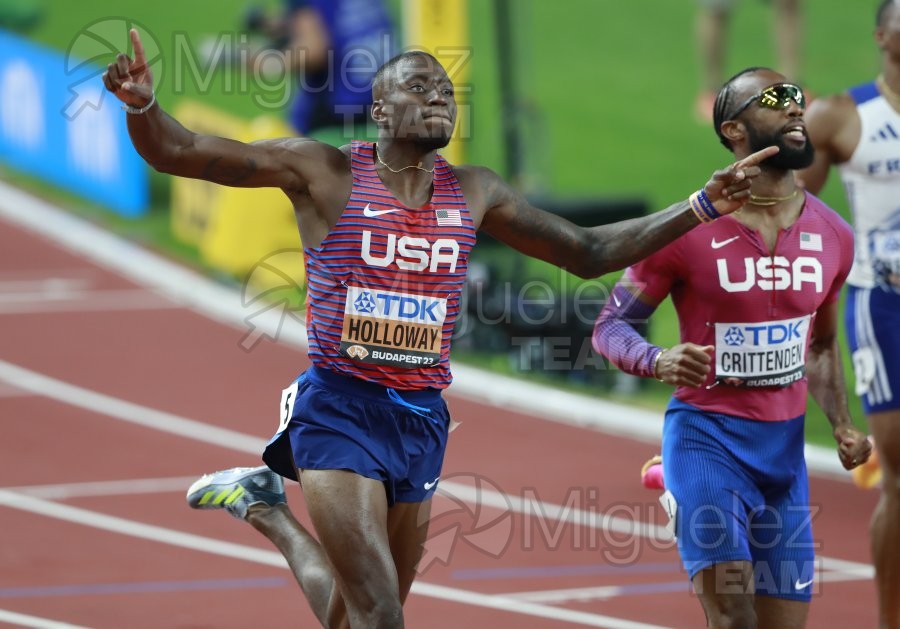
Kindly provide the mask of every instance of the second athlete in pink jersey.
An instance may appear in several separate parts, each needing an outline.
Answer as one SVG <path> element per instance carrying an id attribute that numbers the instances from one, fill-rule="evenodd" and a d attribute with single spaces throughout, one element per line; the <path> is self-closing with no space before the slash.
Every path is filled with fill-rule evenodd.
<path id="1" fill-rule="evenodd" d="M 853 234 L 848 224 L 816 198 L 798 188 L 792 171 L 810 165 L 814 154 L 803 123 L 805 99 L 802 89 L 772 70 L 753 67 L 733 77 L 719 92 L 714 114 L 717 136 L 738 158 L 768 144 L 779 146 L 779 153 L 761 162 L 762 175 L 752 183 L 750 200 L 741 211 L 697 228 L 627 270 L 595 325 L 594 347 L 627 373 L 660 379 L 677 387 L 666 413 L 662 437 L 663 503 L 672 520 L 681 558 L 710 626 L 804 626 L 817 578 L 804 451 L 804 428 L 807 394 L 811 394 L 829 419 L 842 463 L 849 469 L 866 460 L 872 447 L 850 421 L 837 341 L 838 295 L 853 262 Z M 632 325 L 645 320 L 669 294 L 679 317 L 681 342 L 668 350 L 649 344 Z"/>
<path id="2" fill-rule="evenodd" d="M 660 302 L 670 293 L 679 317 L 681 340 L 714 347 L 713 368 L 702 388 L 679 386 L 674 396 L 700 409 L 764 421 L 788 420 L 804 413 L 807 395 L 805 360 L 813 318 L 820 307 L 836 300 L 853 260 L 853 235 L 848 224 L 813 195 L 808 195 L 798 221 L 778 234 L 774 251 L 769 251 L 760 233 L 730 216 L 700 227 L 627 270 L 621 286 L 630 286 Z M 619 290 L 610 306 L 626 308 L 633 291 Z"/>

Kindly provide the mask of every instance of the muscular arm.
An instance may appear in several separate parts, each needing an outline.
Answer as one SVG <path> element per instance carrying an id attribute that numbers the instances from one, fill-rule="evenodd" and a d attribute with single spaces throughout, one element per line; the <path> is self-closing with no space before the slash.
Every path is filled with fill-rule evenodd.
<path id="1" fill-rule="evenodd" d="M 854 426 L 848 410 L 845 382 L 837 339 L 838 302 L 834 301 L 817 312 L 807 357 L 807 369 L 810 394 L 825 413 L 833 429 L 833 436 L 838 446 L 838 454 L 845 469 L 851 469 L 865 462 L 871 454 L 872 445 L 865 435 Z"/>
<path id="2" fill-rule="evenodd" d="M 645 257 L 700 223 L 686 201 L 649 216 L 591 228 L 580 227 L 559 216 L 532 206 L 520 194 L 510 191 L 505 199 L 489 208 L 482 221 L 482 228 L 498 240 L 525 254 L 554 264 L 584 278 L 596 277 L 627 266 Z"/>
<path id="3" fill-rule="evenodd" d="M 819 193 L 827 181 L 831 166 L 848 161 L 851 157 L 859 138 L 860 124 L 854 101 L 847 93 L 815 100 L 810 105 L 804 117 L 809 138 L 815 149 L 815 156 L 813 164 L 797 174 L 807 190 L 815 194 Z"/>
<path id="4" fill-rule="evenodd" d="M 477 167 L 458 167 L 456 171 L 470 207 L 483 229 L 498 240 L 527 255 L 549 262 L 583 278 L 596 277 L 632 264 L 676 239 L 700 222 L 687 201 L 679 202 L 662 211 L 648 216 L 591 228 L 580 227 L 561 217 L 533 206 L 520 194 L 489 169 Z M 704 187 L 719 213 L 726 214 L 739 209 L 749 196 L 750 180 L 760 173 L 757 163 L 778 152 L 775 147 L 768 147 L 723 170 L 716 171 Z"/>
<path id="5" fill-rule="evenodd" d="M 248 144 L 224 138 L 193 133 L 163 111 L 158 104 L 142 115 L 128 114 L 127 125 L 133 144 L 140 155 L 158 171 L 177 176 L 207 180 L 218 184 L 241 187 L 277 187 L 286 190 L 301 190 L 309 178 L 304 171 L 309 170 L 311 160 L 307 153 L 314 152 L 300 145 L 307 143 L 313 149 L 312 141 L 294 138 L 261 141 Z"/>
<path id="6" fill-rule="evenodd" d="M 226 185 L 245 187 L 278 187 L 290 193 L 305 189 L 309 181 L 325 173 L 345 157 L 338 149 L 311 141 L 295 138 L 262 141 L 249 144 L 217 137 L 197 134 L 186 129 L 169 115 L 156 102 L 144 113 L 129 113 L 127 123 L 130 136 L 137 150 L 146 161 L 158 170 L 178 176 L 203 179 Z M 153 101 L 153 79 L 140 38 L 133 28 L 130 34 L 134 52 L 134 60 L 123 54 L 118 55 L 115 63 L 109 65 L 103 78 L 104 86 L 126 105 L 142 109 Z"/>
<path id="7" fill-rule="evenodd" d="M 852 426 L 847 402 L 846 387 L 837 339 L 837 329 L 839 313 L 838 301 L 833 302 L 819 309 L 815 318 L 807 359 L 807 369 L 810 394 L 826 415 L 835 431 L 842 427 Z"/>

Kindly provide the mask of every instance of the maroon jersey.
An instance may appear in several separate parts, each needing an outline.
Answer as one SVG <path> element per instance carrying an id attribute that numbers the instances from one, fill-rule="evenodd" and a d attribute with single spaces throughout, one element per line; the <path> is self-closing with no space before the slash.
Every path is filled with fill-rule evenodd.
<path id="1" fill-rule="evenodd" d="M 759 232 L 728 216 L 700 226 L 628 270 L 625 279 L 658 300 L 670 293 L 679 318 L 681 341 L 715 346 L 714 368 L 703 388 L 678 387 L 674 397 L 702 410 L 759 420 L 787 420 L 805 413 L 807 390 L 805 362 L 812 324 L 818 308 L 836 300 L 853 261 L 853 237 L 850 225 L 813 195 L 807 194 L 803 210 L 795 223 L 778 234 L 774 250 L 770 252 Z"/>
<path id="2" fill-rule="evenodd" d="M 449 350 L 454 323 L 460 311 L 460 297 L 467 270 L 467 259 L 475 240 L 475 229 L 457 180 L 449 164 L 440 155 L 436 156 L 432 199 L 423 207 L 411 208 L 399 203 L 382 183 L 374 167 L 372 143 L 353 142 L 351 152 L 353 182 L 350 200 L 337 224 L 317 248 L 307 248 L 305 257 L 309 291 L 307 318 L 310 357 L 314 365 L 396 389 L 444 388 L 450 384 Z"/>

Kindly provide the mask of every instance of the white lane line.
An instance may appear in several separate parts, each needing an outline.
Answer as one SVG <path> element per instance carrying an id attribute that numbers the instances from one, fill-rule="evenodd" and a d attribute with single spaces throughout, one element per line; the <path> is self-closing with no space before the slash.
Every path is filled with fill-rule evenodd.
<path id="1" fill-rule="evenodd" d="M 0 609 L 0 622 L 4 622 L 18 626 L 25 627 L 30 627 L 38 629 L 89 629 L 82 626 L 57 621 L 35 616 L 18 613 L 7 610 Z"/>
<path id="2" fill-rule="evenodd" d="M 42 200 L 0 181 L 0 216 L 52 240 L 91 261 L 139 284 L 153 288 L 215 320 L 247 332 L 249 317 L 261 334 L 301 349 L 307 348 L 306 328 L 293 317 L 285 317 L 281 308 L 259 313 L 242 306 L 242 295 L 238 290 L 226 287 L 105 231 Z M 658 444 L 661 436 L 662 414 L 594 398 L 566 392 L 548 386 L 529 383 L 457 363 L 453 368 L 454 380 L 448 395 L 472 399 L 504 409 L 512 409 L 536 418 L 628 437 Z M 806 445 L 807 466 L 811 474 L 850 482 L 850 475 L 842 468 L 833 449 Z"/>
<path id="3" fill-rule="evenodd" d="M 161 493 L 165 493 L 178 491 L 184 493 L 187 489 L 200 475 L 184 477 L 132 479 L 123 480 L 68 483 L 0 488 L 4 490 L 47 500 L 64 500 L 76 498 Z"/>
<path id="4" fill-rule="evenodd" d="M 0 360 L 0 379 L 20 388 L 97 413 L 152 429 L 174 434 L 201 442 L 252 455 L 257 460 L 266 443 L 263 439 L 150 408 L 89 390 Z M 544 528 L 538 533 L 552 540 L 560 531 L 560 527 L 550 530 L 549 522 L 560 522 L 623 536 L 646 539 L 654 548 L 662 550 L 672 547 L 673 543 L 671 536 L 664 527 L 653 523 L 591 510 L 578 508 L 572 500 L 564 505 L 540 500 L 535 491 L 519 496 L 493 490 L 484 483 L 477 487 L 450 481 L 441 481 L 438 491 L 450 499 L 525 515 L 531 523 Z M 864 574 L 873 570 L 872 565 L 825 557 L 821 557 L 824 567 L 842 572 Z M 634 505 L 625 505 L 624 514 L 634 514 Z"/>
<path id="5" fill-rule="evenodd" d="M 0 315 L 14 315 L 40 313 L 59 313 L 89 311 L 110 311 L 184 308 L 184 306 L 154 292 L 143 289 L 122 289 L 120 290 L 103 290 L 57 293 L 17 293 L 0 295 Z"/>
<path id="6" fill-rule="evenodd" d="M 0 379 L 16 387 L 78 407 L 148 428 L 244 452 L 252 452 L 259 457 L 266 442 L 262 439 L 146 407 L 70 384 L 0 360 Z"/>
<path id="7" fill-rule="evenodd" d="M 31 392 L 25 391 L 5 384 L 0 381 L 0 398 L 23 397 L 30 396 L 34 395 Z"/>
<path id="8" fill-rule="evenodd" d="M 599 586 L 595 587 L 589 587 L 549 590 L 516 592 L 505 594 L 505 596 L 519 600 L 541 603 L 559 604 L 565 602 L 589 602 L 595 600 L 606 600 L 620 595 L 625 589 L 621 586 Z M 688 581 L 685 577 L 683 583 L 683 590 L 688 591 Z"/>
<path id="9" fill-rule="evenodd" d="M 0 275 L 0 298 L 7 294 L 16 293 L 59 294 L 88 289 L 92 281 L 84 277 L 73 277 L 39 276 L 32 279 L 25 279 L 24 276 L 19 276 L 14 279 L 3 279 L 3 275 Z"/>
<path id="10" fill-rule="evenodd" d="M 189 549 L 286 569 L 287 564 L 283 556 L 278 552 L 208 538 L 53 502 L 6 490 L 0 490 L 0 505 L 112 532 Z M 413 583 L 412 592 L 418 595 L 530 616 L 547 618 L 562 622 L 612 629 L 665 629 L 660 626 L 630 621 L 607 616 L 546 606 L 495 595 L 490 595 L 424 582 Z"/>

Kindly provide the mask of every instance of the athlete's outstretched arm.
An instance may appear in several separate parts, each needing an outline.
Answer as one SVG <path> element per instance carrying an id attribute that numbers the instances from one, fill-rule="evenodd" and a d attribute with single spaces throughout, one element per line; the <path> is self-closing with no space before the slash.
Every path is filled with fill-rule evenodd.
<path id="1" fill-rule="evenodd" d="M 582 228 L 559 216 L 535 207 L 489 169 L 465 169 L 480 181 L 479 187 L 486 210 L 480 226 L 495 238 L 528 255 L 550 262 L 584 278 L 596 277 L 625 267 L 649 255 L 700 223 L 687 200 L 677 203 L 667 209 L 648 216 L 591 228 Z M 758 163 L 779 151 L 776 147 L 768 147 L 722 170 L 716 171 L 703 188 L 719 213 L 726 214 L 740 209 L 749 197 L 750 181 L 760 173 Z"/>
<path id="2" fill-rule="evenodd" d="M 849 470 L 866 461 L 870 456 L 872 447 L 866 436 L 853 425 L 847 402 L 846 387 L 837 338 L 837 333 L 839 314 L 839 301 L 834 301 L 818 309 L 815 319 L 807 359 L 807 369 L 810 394 L 826 415 L 833 428 L 833 434 L 838 446 L 839 457 L 844 467 Z"/>
<path id="3" fill-rule="evenodd" d="M 103 76 L 104 86 L 126 105 L 139 109 L 150 106 L 144 113 L 128 115 L 128 130 L 137 152 L 152 166 L 162 172 L 185 177 L 203 179 L 225 185 L 245 187 L 277 187 L 287 190 L 302 190 L 310 176 L 314 176 L 316 167 L 328 160 L 317 154 L 326 150 L 312 141 L 295 138 L 262 141 L 248 144 L 228 139 L 192 133 L 164 112 L 155 100 L 152 73 L 147 65 L 145 53 L 137 31 L 132 28 L 131 37 L 134 53 L 134 60 L 120 53 L 115 63 L 109 65 Z"/>

